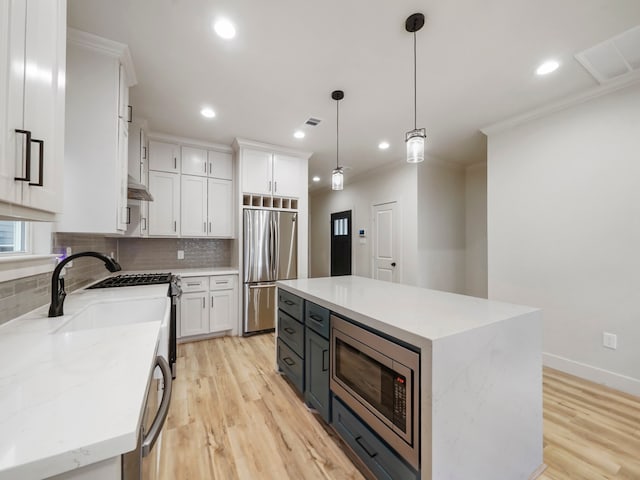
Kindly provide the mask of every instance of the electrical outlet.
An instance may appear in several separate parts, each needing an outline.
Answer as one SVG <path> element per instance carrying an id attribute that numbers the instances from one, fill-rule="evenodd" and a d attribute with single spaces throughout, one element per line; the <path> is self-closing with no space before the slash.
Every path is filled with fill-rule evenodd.
<path id="1" fill-rule="evenodd" d="M 612 333 L 604 332 L 603 333 L 603 346 L 606 348 L 613 349 L 613 350 L 617 349 L 617 335 Z"/>
<path id="2" fill-rule="evenodd" d="M 179 260 L 183 260 L 184 258 L 184 250 L 178 250 L 177 253 L 177 259 Z"/>

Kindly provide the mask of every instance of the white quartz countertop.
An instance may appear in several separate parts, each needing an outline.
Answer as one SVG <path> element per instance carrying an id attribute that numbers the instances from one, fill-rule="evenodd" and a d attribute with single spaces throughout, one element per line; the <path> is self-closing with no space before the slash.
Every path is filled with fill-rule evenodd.
<path id="1" fill-rule="evenodd" d="M 358 276 L 341 276 L 318 278 L 277 281 L 278 286 L 335 312 L 407 341 L 435 340 L 506 320 L 515 316 L 539 310 L 534 308 L 394 283 L 380 281 Z"/>
<path id="2" fill-rule="evenodd" d="M 166 298 L 167 311 L 171 307 L 167 295 L 168 285 L 147 286 L 78 291 L 67 296 L 65 303 L 65 316 L 47 319 L 47 305 L 0 326 L 0 479 L 40 479 L 120 455 L 135 448 L 148 381 L 154 364 L 162 318 L 155 321 L 97 328 L 63 333 L 55 331 L 76 313 L 95 303 L 157 298 Z"/>

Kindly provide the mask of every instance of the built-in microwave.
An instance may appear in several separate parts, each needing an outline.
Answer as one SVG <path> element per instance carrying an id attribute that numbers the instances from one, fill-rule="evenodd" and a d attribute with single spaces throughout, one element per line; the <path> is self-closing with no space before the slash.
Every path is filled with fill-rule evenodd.
<path id="1" fill-rule="evenodd" d="M 331 340 L 330 389 L 385 441 L 412 466 L 418 471 L 420 454 L 419 408 L 420 374 L 419 370 L 420 358 L 419 353 L 332 314 L 331 319 Z"/>

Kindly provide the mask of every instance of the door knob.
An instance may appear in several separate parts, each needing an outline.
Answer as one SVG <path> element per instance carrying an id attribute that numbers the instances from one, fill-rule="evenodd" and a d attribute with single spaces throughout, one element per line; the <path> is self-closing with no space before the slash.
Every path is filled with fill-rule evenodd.
<path id="1" fill-rule="evenodd" d="M 396 262 L 392 262 L 391 265 L 393 267 L 397 266 L 396 265 Z"/>

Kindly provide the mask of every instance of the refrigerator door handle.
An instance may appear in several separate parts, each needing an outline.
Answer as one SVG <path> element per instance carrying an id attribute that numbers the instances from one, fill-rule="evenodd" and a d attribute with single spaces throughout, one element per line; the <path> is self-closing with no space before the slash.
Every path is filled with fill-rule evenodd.
<path id="1" fill-rule="evenodd" d="M 252 289 L 267 288 L 273 288 L 275 285 L 275 283 L 271 283 L 269 284 L 253 285 L 249 285 L 249 289 L 252 290 Z"/>
<path id="2" fill-rule="evenodd" d="M 272 215 L 273 220 L 272 224 L 273 228 L 273 239 L 274 237 L 272 258 L 273 262 L 273 279 L 279 279 L 279 265 L 280 257 L 279 253 L 280 247 L 279 228 L 280 230 L 279 222 L 280 220 L 278 212 L 273 212 Z"/>

